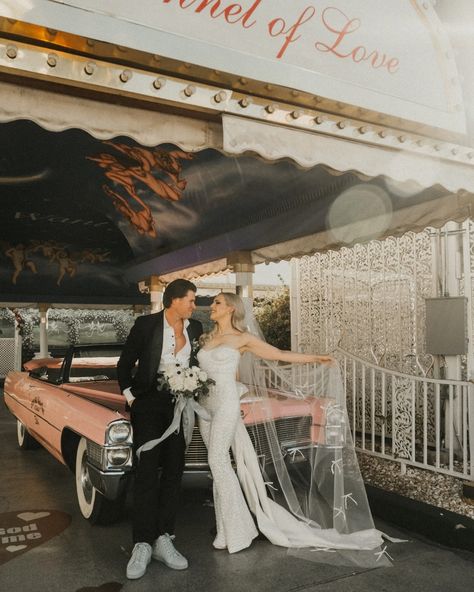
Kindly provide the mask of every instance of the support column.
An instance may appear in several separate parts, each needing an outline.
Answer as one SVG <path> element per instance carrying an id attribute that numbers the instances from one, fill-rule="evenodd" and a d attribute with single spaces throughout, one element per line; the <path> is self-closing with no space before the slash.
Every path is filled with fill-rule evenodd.
<path id="1" fill-rule="evenodd" d="M 461 295 L 461 285 L 463 261 L 462 253 L 463 243 L 462 238 L 463 226 L 455 222 L 448 222 L 445 227 L 444 278 L 444 296 L 451 297 L 456 297 Z M 450 402 L 448 398 L 446 401 L 445 412 L 445 434 L 448 435 L 454 429 L 453 446 L 453 452 L 460 455 L 462 451 L 460 444 L 461 438 L 460 430 L 462 423 L 462 401 L 458 396 L 454 396 L 452 402 L 452 409 L 450 409 Z M 462 375 L 461 370 L 461 357 L 458 355 L 445 355 L 445 375 L 446 379 L 461 380 Z M 445 441 L 445 447 L 449 449 L 449 441 Z M 453 425 L 450 425 L 450 417 L 452 416 Z"/>
<path id="2" fill-rule="evenodd" d="M 50 307 L 50 304 L 44 303 L 39 304 L 40 320 L 39 333 L 40 345 L 39 358 L 45 358 L 50 356 L 48 349 L 48 311 Z"/>
<path id="3" fill-rule="evenodd" d="M 238 251 L 228 255 L 227 259 L 227 263 L 232 269 L 236 277 L 236 293 L 243 298 L 248 298 L 253 300 L 253 276 L 255 269 L 255 267 L 251 259 L 251 253 L 248 251 Z"/>
<path id="4" fill-rule="evenodd" d="M 448 222 L 445 227 L 446 231 L 445 240 L 445 253 L 444 284 L 444 296 L 451 297 L 457 297 L 461 295 L 460 291 L 462 275 L 462 266 L 463 262 L 462 257 L 462 234 L 463 230 L 462 225 L 455 222 Z M 445 355 L 446 371 L 446 378 L 457 380 L 461 380 L 461 361 L 460 356 L 451 356 Z"/>
<path id="5" fill-rule="evenodd" d="M 474 374 L 474 331 L 473 308 L 473 292 L 471 266 L 471 245 L 470 234 L 472 221 L 469 219 L 463 222 L 463 260 L 464 294 L 467 298 L 467 315 L 468 337 L 467 372 L 467 380 L 473 382 Z M 468 425 L 467 429 L 469 434 L 474 434 L 474 405 L 469 405 L 468 410 L 467 419 Z M 463 485 L 463 495 L 472 499 L 474 490 L 474 477 L 471 482 L 465 482 Z M 474 475 L 474 438 L 469 438 L 469 445 L 470 467 L 471 475 Z M 468 401 L 474 396 L 473 387 L 470 387 L 468 393 Z"/>
<path id="6" fill-rule="evenodd" d="M 15 317 L 14 325 L 15 329 L 14 338 L 15 338 L 14 343 L 15 352 L 14 357 L 14 370 L 18 371 L 22 371 L 22 337 L 20 333 L 21 325 L 23 320 L 18 310 L 16 309 L 11 309 Z"/>
<path id="7" fill-rule="evenodd" d="M 153 275 L 144 280 L 139 282 L 139 289 L 141 293 L 149 294 L 150 298 L 151 313 L 155 313 L 161 311 L 163 307 L 162 300 L 162 294 L 166 285 L 161 281 L 160 276 Z"/>

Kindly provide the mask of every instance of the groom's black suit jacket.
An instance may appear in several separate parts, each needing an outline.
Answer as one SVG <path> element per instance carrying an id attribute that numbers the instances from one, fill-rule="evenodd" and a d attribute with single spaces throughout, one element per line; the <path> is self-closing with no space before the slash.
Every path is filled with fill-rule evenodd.
<path id="1" fill-rule="evenodd" d="M 157 373 L 162 353 L 163 341 L 164 311 L 160 311 L 159 313 L 138 317 L 130 332 L 123 349 L 117 367 L 118 380 L 121 391 L 130 387 L 134 397 L 139 398 L 149 395 L 156 391 Z M 203 331 L 202 323 L 190 318 L 187 330 L 191 344 L 200 337 Z M 190 365 L 197 365 L 195 348 L 192 348 Z M 138 366 L 135 373 L 133 371 L 138 360 Z"/>

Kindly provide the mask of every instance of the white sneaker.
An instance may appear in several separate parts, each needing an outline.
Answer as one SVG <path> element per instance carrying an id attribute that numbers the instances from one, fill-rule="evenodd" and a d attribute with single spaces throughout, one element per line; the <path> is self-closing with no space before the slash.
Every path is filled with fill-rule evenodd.
<path id="1" fill-rule="evenodd" d="M 141 543 L 136 543 L 133 549 L 132 554 L 127 566 L 126 575 L 128 579 L 137 579 L 143 576 L 146 572 L 147 567 L 151 560 L 152 550 L 151 546 L 147 543 L 143 542 Z"/>
<path id="2" fill-rule="evenodd" d="M 173 543 L 175 536 L 165 533 L 158 538 L 154 543 L 152 553 L 153 559 L 160 561 L 172 569 L 181 570 L 188 568 L 188 561 L 183 555 L 176 550 Z"/>

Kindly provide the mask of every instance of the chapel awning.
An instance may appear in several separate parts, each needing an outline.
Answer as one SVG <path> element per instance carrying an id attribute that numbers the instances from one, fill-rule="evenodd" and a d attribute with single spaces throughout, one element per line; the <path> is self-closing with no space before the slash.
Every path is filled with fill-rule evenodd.
<path id="1" fill-rule="evenodd" d="M 246 251 L 253 263 L 278 260 L 444 224 L 447 220 L 463 220 L 472 215 L 474 192 L 474 149 L 466 145 L 462 100 L 454 62 L 448 55 L 449 44 L 429 3 L 397 1 L 388 13 L 367 11 L 364 2 L 350 4 L 361 25 L 352 39 L 369 46 L 382 40 L 393 59 L 371 69 L 368 58 L 358 62 L 362 49 L 340 62 L 323 51 L 316 54 L 322 61 L 309 61 L 301 50 L 275 58 L 274 37 L 260 47 L 252 36 L 277 7 L 289 18 L 292 8 L 287 2 L 251 3 L 257 21 L 253 30 L 239 33 L 252 40 L 244 57 L 237 40 L 227 43 L 228 25 L 211 16 L 210 8 L 185 12 L 180 2 L 153 4 L 156 10 L 148 22 L 143 6 L 131 10 L 129 1 L 116 0 L 107 12 L 97 0 L 53 2 L 46 0 L 0 1 L 0 28 L 5 36 L 0 64 L 0 137 L 9 149 L 0 164 L 3 217 L 0 223 L 0 275 L 3 300 L 83 302 L 142 301 L 136 284 L 152 274 L 167 282 L 175 276 L 198 277 L 226 270 L 235 252 Z M 349 16 L 336 7 L 311 18 L 312 30 L 322 48 L 328 43 L 333 19 Z M 395 22 L 412 30 L 412 45 L 401 44 L 392 31 Z M 181 23 L 187 22 L 188 44 L 179 46 Z M 413 51 L 424 55 L 421 63 L 411 60 Z M 198 17 L 203 28 L 192 28 Z"/>
<path id="2" fill-rule="evenodd" d="M 196 123 L 197 146 L 186 132 L 173 136 L 176 142 L 186 138 L 185 147 L 167 142 L 146 147 L 126 135 L 102 140 L 79 128 L 50 131 L 29 120 L 15 120 L 0 124 L 0 140 L 9 148 L 1 163 L 2 218 L 0 222 L 0 276 L 4 301 L 29 301 L 33 292 L 39 301 L 72 302 L 141 300 L 136 284 L 153 274 L 167 281 L 176 276 L 196 277 L 226 270 L 235 251 L 247 251 L 252 262 L 280 260 L 430 226 L 443 224 L 447 219 L 462 220 L 472 215 L 474 195 L 464 190 L 450 191 L 439 183 L 425 185 L 412 180 L 400 181 L 388 176 L 352 170 L 337 170 L 327 162 L 304 168 L 288 157 L 269 160 L 254 150 L 237 153 L 203 145 L 206 124 Z"/>

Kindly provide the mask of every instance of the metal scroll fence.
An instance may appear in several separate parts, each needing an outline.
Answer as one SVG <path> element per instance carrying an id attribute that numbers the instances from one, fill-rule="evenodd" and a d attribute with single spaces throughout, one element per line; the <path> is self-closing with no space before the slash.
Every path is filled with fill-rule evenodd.
<path id="1" fill-rule="evenodd" d="M 406 374 L 378 366 L 337 348 L 335 354 L 340 364 L 348 414 L 356 449 L 365 453 L 398 462 L 404 472 L 409 465 L 470 480 L 474 479 L 474 384 L 470 382 L 431 378 Z M 312 365 L 279 365 L 263 362 L 261 366 L 267 386 L 288 392 L 297 385 L 312 383 L 311 373 L 317 368 Z"/>

